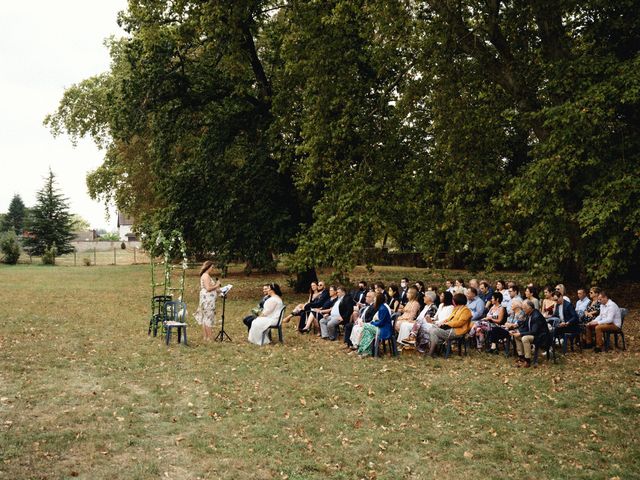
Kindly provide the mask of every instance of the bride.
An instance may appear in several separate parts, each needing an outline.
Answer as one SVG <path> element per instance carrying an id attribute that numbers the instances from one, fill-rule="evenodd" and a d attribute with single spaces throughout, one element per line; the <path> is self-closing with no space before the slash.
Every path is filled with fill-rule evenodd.
<path id="1" fill-rule="evenodd" d="M 259 345 L 263 345 L 265 343 L 269 343 L 269 337 L 264 335 L 270 326 L 275 326 L 279 319 L 281 311 L 283 307 L 283 302 L 281 298 L 282 293 L 278 284 L 270 284 L 268 293 L 269 297 L 265 302 L 261 315 L 252 322 L 248 337 L 249 342 Z"/>

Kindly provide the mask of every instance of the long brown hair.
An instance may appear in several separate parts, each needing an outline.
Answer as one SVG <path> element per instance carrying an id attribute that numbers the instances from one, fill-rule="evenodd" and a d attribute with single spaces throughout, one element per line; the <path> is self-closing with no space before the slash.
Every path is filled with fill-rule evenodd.
<path id="1" fill-rule="evenodd" d="M 205 272 L 209 270 L 210 267 L 214 265 L 214 264 L 212 261 L 208 260 L 204 262 L 202 268 L 201 268 L 199 276 L 202 276 Z"/>
<path id="2" fill-rule="evenodd" d="M 376 311 L 377 312 L 381 305 L 383 305 L 385 302 L 385 297 L 383 293 L 379 293 L 377 294 L 376 294 L 374 306 L 374 311 Z"/>

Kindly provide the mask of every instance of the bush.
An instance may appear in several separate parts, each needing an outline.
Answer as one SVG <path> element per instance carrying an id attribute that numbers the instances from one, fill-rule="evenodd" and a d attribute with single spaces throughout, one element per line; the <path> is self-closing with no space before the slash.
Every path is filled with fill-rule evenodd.
<path id="1" fill-rule="evenodd" d="M 127 249 L 126 248 L 126 245 L 124 241 L 121 244 L 120 248 L 123 250 Z"/>
<path id="2" fill-rule="evenodd" d="M 42 256 L 42 263 L 45 265 L 55 265 L 55 258 L 57 255 L 57 248 L 54 243 L 47 249 L 45 251 Z"/>
<path id="3" fill-rule="evenodd" d="M 20 254 L 20 245 L 17 238 L 16 234 L 13 231 L 7 232 L 0 237 L 0 249 L 3 254 L 2 261 L 7 264 L 16 264 L 19 258 Z"/>
<path id="4" fill-rule="evenodd" d="M 83 264 L 86 266 L 91 266 L 92 264 L 91 259 L 88 257 L 84 257 L 82 260 Z"/>

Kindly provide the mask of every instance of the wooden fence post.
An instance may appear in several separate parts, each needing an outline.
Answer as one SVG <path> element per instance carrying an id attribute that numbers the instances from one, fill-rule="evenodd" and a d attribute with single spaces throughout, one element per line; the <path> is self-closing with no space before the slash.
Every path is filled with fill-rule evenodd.
<path id="1" fill-rule="evenodd" d="M 114 246 L 113 253 L 113 264 L 115 267 L 116 263 L 116 249 Z"/>
<path id="2" fill-rule="evenodd" d="M 97 266 L 96 255 L 96 248 L 94 245 L 94 266 Z"/>

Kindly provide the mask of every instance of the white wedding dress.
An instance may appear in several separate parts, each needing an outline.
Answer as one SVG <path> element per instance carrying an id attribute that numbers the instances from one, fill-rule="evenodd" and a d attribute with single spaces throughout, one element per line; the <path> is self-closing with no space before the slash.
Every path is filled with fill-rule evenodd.
<path id="1" fill-rule="evenodd" d="M 283 306 L 283 302 L 281 298 L 277 296 L 272 296 L 265 301 L 261 316 L 257 317 L 251 324 L 248 336 L 249 342 L 259 345 L 270 343 L 268 336 L 263 340 L 263 335 L 270 326 L 275 326 L 277 323 Z"/>

